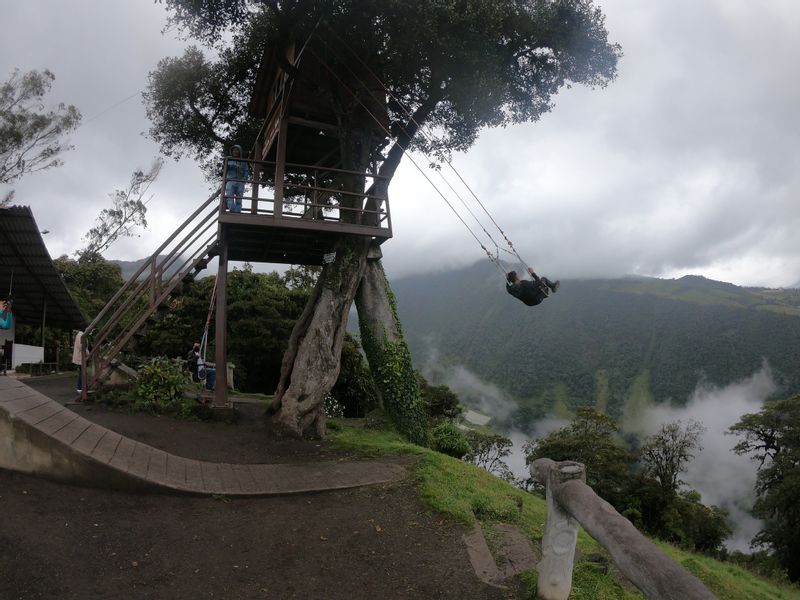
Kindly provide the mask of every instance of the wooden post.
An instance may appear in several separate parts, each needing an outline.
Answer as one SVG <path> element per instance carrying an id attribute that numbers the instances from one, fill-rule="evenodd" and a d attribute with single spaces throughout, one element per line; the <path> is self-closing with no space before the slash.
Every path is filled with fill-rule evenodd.
<path id="1" fill-rule="evenodd" d="M 537 592 L 543 600 L 568 600 L 571 589 L 573 567 L 579 523 L 553 499 L 553 490 L 565 482 L 574 479 L 585 481 L 585 465 L 573 462 L 562 462 L 550 469 L 547 477 L 546 490 L 547 512 L 545 529 L 542 541 L 542 551 L 543 557 L 537 568 L 539 574 Z"/>
<path id="2" fill-rule="evenodd" d="M 259 184 L 262 167 L 260 162 L 253 162 L 251 170 L 252 183 L 251 206 L 251 214 L 258 214 L 259 194 Z M 261 143 L 259 139 L 255 144 L 254 153 L 255 158 L 260 161 L 262 152 Z"/>
<path id="3" fill-rule="evenodd" d="M 273 217 L 277 219 L 281 218 L 283 209 L 285 168 L 288 122 L 285 114 L 282 113 L 277 144 L 275 176 L 275 182 L 273 212 Z"/>
<path id="4" fill-rule="evenodd" d="M 570 461 L 556 462 L 546 458 L 534 460 L 529 469 L 535 480 L 546 485 L 548 509 L 545 534 L 542 541 L 543 559 L 539 566 L 538 595 L 545 600 L 566 600 L 570 592 L 573 557 L 578 523 L 602 546 L 607 549 L 619 570 L 650 600 L 718 600 L 699 579 L 669 557 L 643 535 L 608 503 L 600 498 L 585 482 L 584 466 Z M 570 519 L 576 527 L 571 529 Z"/>
<path id="5" fill-rule="evenodd" d="M 43 353 L 45 348 L 45 338 L 46 318 L 46 314 L 47 306 L 46 297 L 43 297 L 42 318 L 41 330 L 41 334 Z M 43 362 L 45 362 L 44 359 L 44 354 L 43 357 Z"/>
<path id="6" fill-rule="evenodd" d="M 220 247 L 217 280 L 215 333 L 216 346 L 215 351 L 215 361 L 216 377 L 214 406 L 219 407 L 226 407 L 228 403 L 227 378 L 227 279 L 228 251 L 227 238 L 224 228 L 220 227 L 219 240 Z"/>
<path id="7" fill-rule="evenodd" d="M 89 385 L 87 373 L 87 347 L 88 345 L 86 336 L 88 335 L 88 331 L 84 331 L 81 337 L 80 343 L 81 357 L 81 363 L 80 367 L 81 371 L 81 388 L 80 399 L 84 402 L 88 400 L 88 389 Z"/>

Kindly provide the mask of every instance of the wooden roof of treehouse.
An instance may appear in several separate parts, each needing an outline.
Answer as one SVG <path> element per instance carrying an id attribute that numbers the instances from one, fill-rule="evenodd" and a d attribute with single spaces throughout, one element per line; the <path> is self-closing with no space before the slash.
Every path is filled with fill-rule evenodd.
<path id="1" fill-rule="evenodd" d="M 354 130 L 369 131 L 375 136 L 387 137 L 388 118 L 384 91 L 379 84 L 362 66 L 354 63 L 332 74 L 329 65 L 322 62 L 318 55 L 322 50 L 305 51 L 299 61 L 295 59 L 295 46 L 291 45 L 286 52 L 285 60 L 279 60 L 274 49 L 267 51 L 263 57 L 249 109 L 251 114 L 266 119 L 259 140 L 263 160 L 276 160 L 277 125 L 283 116 L 288 124 L 286 162 L 298 164 L 343 167 L 339 151 L 339 125 L 330 94 L 335 94 L 342 102 L 352 104 L 351 126 Z M 360 102 L 354 98 L 354 93 L 359 95 Z M 293 64 L 296 72 L 290 73 Z"/>

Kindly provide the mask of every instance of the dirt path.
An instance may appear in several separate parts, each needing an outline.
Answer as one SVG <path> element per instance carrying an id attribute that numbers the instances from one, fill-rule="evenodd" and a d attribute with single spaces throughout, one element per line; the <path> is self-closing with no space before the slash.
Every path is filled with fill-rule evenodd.
<path id="1" fill-rule="evenodd" d="M 229 500 L 161 495 L 141 495 L 74 487 L 0 470 L 0 598 L 24 600 L 46 598 L 248 599 L 252 598 L 365 599 L 500 599 L 508 595 L 479 581 L 472 569 L 461 537 L 466 529 L 424 508 L 410 483 L 289 497 Z M 171 452 L 205 460 L 247 461 L 331 459 L 327 444 L 271 439 L 262 419 L 246 417 L 236 425 L 194 423 L 95 409 L 81 414 L 118 431 Z M 73 382 L 64 378 L 31 382 L 45 394 L 47 388 L 62 389 Z"/>

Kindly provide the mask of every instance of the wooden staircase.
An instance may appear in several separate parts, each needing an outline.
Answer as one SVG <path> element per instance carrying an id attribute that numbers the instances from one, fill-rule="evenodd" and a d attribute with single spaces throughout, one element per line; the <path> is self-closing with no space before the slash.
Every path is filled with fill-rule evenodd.
<path id="1" fill-rule="evenodd" d="M 89 325 L 83 338 L 83 367 L 89 367 L 81 395 L 85 400 L 89 389 L 94 389 L 106 379 L 117 364 L 119 355 L 126 345 L 159 310 L 174 291 L 195 278 L 219 252 L 218 236 L 220 207 L 219 202 L 220 191 L 217 191 L 183 222 L 167 240 L 157 249 L 127 281 Z"/>

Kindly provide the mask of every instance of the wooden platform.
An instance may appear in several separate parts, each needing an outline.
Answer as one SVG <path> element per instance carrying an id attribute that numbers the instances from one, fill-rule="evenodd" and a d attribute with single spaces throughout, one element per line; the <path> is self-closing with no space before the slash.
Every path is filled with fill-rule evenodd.
<path id="1" fill-rule="evenodd" d="M 395 464 L 376 460 L 358 461 L 333 461 L 285 464 L 234 464 L 205 462 L 177 456 L 138 442 L 91 422 L 16 379 L 0 376 L 0 467 L 83 485 L 142 491 L 165 491 L 204 495 L 255 496 L 292 494 L 357 487 L 398 481 L 406 476 L 405 468 Z"/>
<path id="2" fill-rule="evenodd" d="M 331 252 L 338 238 L 343 235 L 353 235 L 369 237 L 379 244 L 391 237 L 391 232 L 375 227 L 335 222 L 317 222 L 297 217 L 288 217 L 276 218 L 269 215 L 237 214 L 226 212 L 219 216 L 220 227 L 228 245 L 228 260 L 290 264 L 321 265 L 325 253 Z"/>

